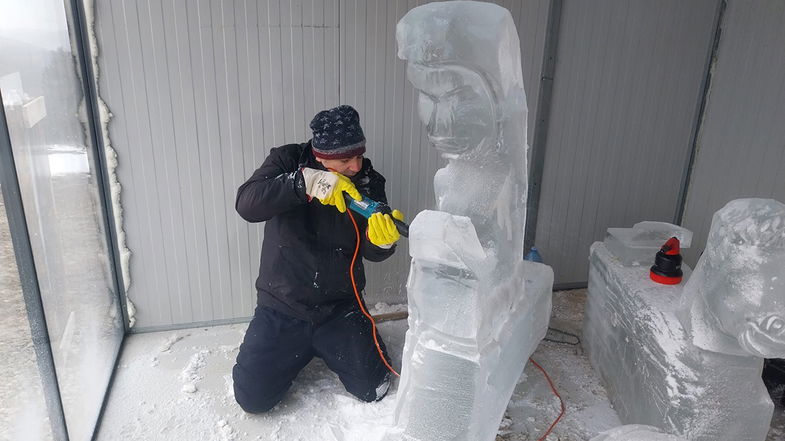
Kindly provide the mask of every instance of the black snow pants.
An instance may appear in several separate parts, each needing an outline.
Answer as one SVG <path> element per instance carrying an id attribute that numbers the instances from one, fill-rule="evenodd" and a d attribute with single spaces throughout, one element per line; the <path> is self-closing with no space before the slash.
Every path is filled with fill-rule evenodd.
<path id="1" fill-rule="evenodd" d="M 266 412 L 280 402 L 298 374 L 314 356 L 322 358 L 328 367 L 338 375 L 346 390 L 359 399 L 368 402 L 380 400 L 386 395 L 390 380 L 389 371 L 381 360 L 373 339 L 371 324 L 356 305 L 348 304 L 338 309 L 323 323 L 317 324 L 292 317 L 267 307 L 258 306 L 247 330 L 233 369 L 233 376 L 235 399 L 245 412 L 254 413 Z M 385 347 L 379 335 L 380 345 L 386 356 Z"/>

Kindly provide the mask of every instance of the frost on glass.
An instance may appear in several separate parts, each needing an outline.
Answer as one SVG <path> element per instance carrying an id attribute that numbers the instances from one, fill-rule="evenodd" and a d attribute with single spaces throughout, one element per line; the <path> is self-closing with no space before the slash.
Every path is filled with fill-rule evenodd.
<path id="1" fill-rule="evenodd" d="M 551 306 L 552 270 L 545 265 L 522 261 L 527 181 L 526 170 L 526 106 L 517 33 L 509 11 L 493 4 L 474 2 L 429 3 L 409 11 L 397 25 L 398 56 L 407 61 L 407 76 L 419 94 L 419 112 L 431 143 L 448 162 L 433 178 L 438 210 L 418 213 L 410 228 L 410 253 L 413 258 L 408 282 L 409 328 L 404 349 L 402 374 L 395 414 L 395 425 L 386 440 L 493 440 L 514 387 L 530 354 L 546 333 Z"/>
<path id="2" fill-rule="evenodd" d="M 623 266 L 604 243 L 593 243 L 590 255 L 589 289 L 584 328 L 584 344 L 593 365 L 605 382 L 610 397 L 623 422 L 649 424 L 696 441 L 762 441 L 766 439 L 773 411 L 773 404 L 761 379 L 763 358 L 785 358 L 785 205 L 774 200 L 758 199 L 733 200 L 714 215 L 705 250 L 693 272 L 683 265 L 686 281 L 674 286 L 659 285 L 648 279 L 648 267 Z"/>

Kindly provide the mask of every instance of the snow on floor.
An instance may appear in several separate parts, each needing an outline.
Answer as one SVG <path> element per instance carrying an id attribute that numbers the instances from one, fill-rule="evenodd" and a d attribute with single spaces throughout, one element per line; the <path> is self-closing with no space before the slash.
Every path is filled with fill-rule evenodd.
<path id="1" fill-rule="evenodd" d="M 97 439 L 101 441 L 112 440 L 239 440 L 292 441 L 303 440 L 378 441 L 391 421 L 395 402 L 395 389 L 381 402 L 370 404 L 359 402 L 344 390 L 336 375 L 329 371 L 321 360 L 315 360 L 301 372 L 283 402 L 266 415 L 247 415 L 235 404 L 232 391 L 231 370 L 247 324 L 133 335 L 127 339 Z M 547 370 L 565 401 L 567 412 L 547 441 L 572 441 L 587 440 L 599 432 L 621 424 L 596 376 L 579 346 L 544 341 L 531 357 Z M 540 372 L 529 362 L 517 386 L 500 427 L 497 441 L 536 441 L 558 415 L 560 404 Z M 551 326 L 575 334 L 580 334 L 585 290 L 555 293 Z M 407 324 L 405 320 L 379 323 L 380 332 L 392 354 L 394 367 L 398 368 Z M 768 441 L 782 440 L 784 417 L 773 428 Z M 575 341 L 571 338 L 549 333 L 549 338 Z"/>
<path id="2" fill-rule="evenodd" d="M 357 401 L 344 390 L 336 376 L 329 371 L 321 360 L 315 360 L 302 371 L 282 403 L 269 413 L 260 415 L 246 415 L 236 404 L 233 397 L 231 370 L 247 324 L 215 327 L 128 336 L 97 439 L 102 440 L 140 440 L 144 439 L 189 440 L 326 440 L 374 439 L 381 436 L 381 426 L 391 418 L 394 402 L 390 397 L 378 403 L 368 404 Z M 402 349 L 406 321 L 380 323 L 381 333 L 391 350 L 398 355 Z"/>

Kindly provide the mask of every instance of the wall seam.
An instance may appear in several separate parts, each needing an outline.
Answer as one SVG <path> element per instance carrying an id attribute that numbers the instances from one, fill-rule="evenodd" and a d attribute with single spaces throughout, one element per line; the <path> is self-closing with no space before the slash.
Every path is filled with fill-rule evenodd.
<path id="1" fill-rule="evenodd" d="M 718 50 L 722 32 L 722 27 L 723 21 L 727 7 L 727 0 L 720 0 L 716 14 L 713 36 L 713 42 L 707 56 L 704 78 L 701 87 L 702 93 L 693 124 L 693 131 L 691 135 L 690 150 L 688 160 L 685 166 L 681 182 L 681 188 L 676 211 L 674 215 L 674 224 L 681 225 L 684 218 L 689 192 L 690 183 L 699 147 L 699 141 L 703 124 L 705 117 L 706 107 L 711 90 L 713 72 L 718 60 Z"/>
<path id="2" fill-rule="evenodd" d="M 536 114 L 534 135 L 531 147 L 531 161 L 529 175 L 524 241 L 524 252 L 534 245 L 536 234 L 542 179 L 544 170 L 547 139 L 550 118 L 555 68 L 557 59 L 559 42 L 559 33 L 563 4 L 562 0 L 551 0 L 548 11 L 548 18 L 545 36 Z"/>

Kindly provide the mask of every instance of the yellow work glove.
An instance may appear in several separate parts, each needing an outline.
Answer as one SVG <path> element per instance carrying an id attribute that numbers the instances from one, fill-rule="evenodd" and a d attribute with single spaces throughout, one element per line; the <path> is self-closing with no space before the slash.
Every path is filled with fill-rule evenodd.
<path id="1" fill-rule="evenodd" d="M 367 234 L 368 238 L 374 245 L 387 248 L 399 240 L 400 235 L 393 221 L 393 217 L 400 221 L 404 221 L 404 216 L 402 212 L 398 210 L 393 210 L 392 217 L 388 214 L 376 213 L 372 214 L 368 219 L 368 227 Z"/>
<path id="2" fill-rule="evenodd" d="M 362 197 L 350 179 L 343 175 L 335 172 L 317 170 L 310 168 L 302 168 L 302 172 L 305 182 L 305 186 L 306 194 L 311 198 L 315 198 L 325 205 L 333 205 L 342 213 L 346 212 L 346 202 L 344 196 L 344 192 L 357 201 L 362 200 Z"/>

